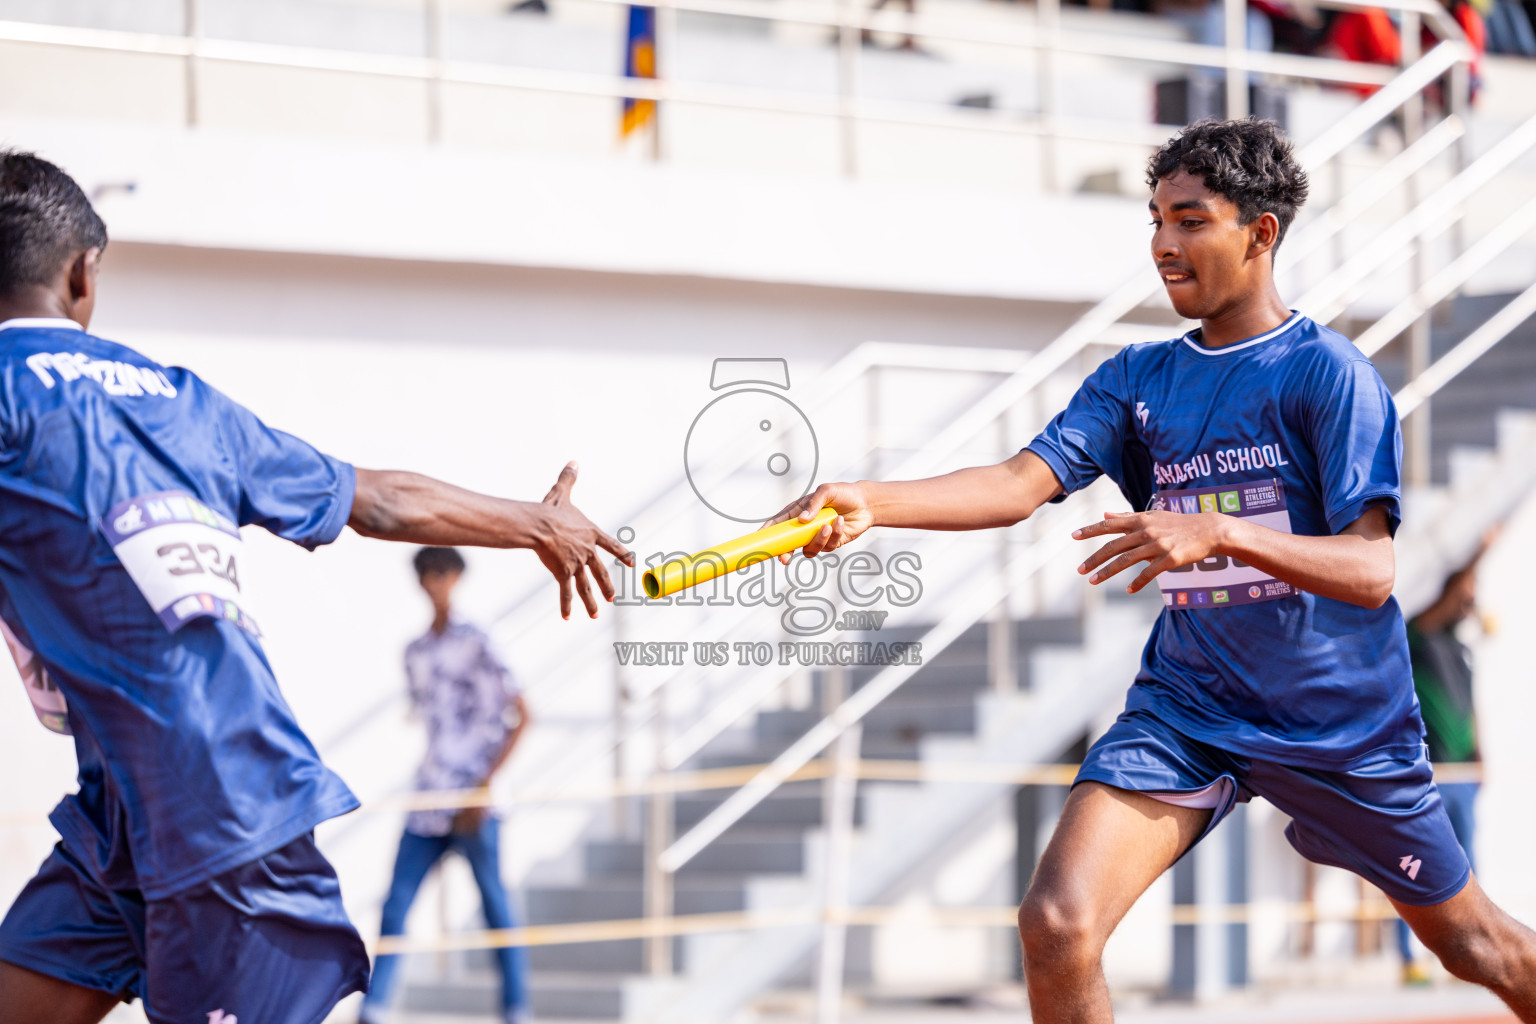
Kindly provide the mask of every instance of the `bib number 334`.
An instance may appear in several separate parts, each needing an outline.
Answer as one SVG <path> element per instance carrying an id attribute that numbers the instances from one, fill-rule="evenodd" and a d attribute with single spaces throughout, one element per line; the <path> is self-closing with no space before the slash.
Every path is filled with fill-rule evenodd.
<path id="1" fill-rule="evenodd" d="M 239 574 L 244 557 L 241 537 L 235 523 L 186 492 L 172 490 L 138 496 L 112 506 L 99 524 L 115 554 L 168 630 L 174 632 L 196 618 L 222 618 L 259 637 L 261 631 L 245 609 Z"/>

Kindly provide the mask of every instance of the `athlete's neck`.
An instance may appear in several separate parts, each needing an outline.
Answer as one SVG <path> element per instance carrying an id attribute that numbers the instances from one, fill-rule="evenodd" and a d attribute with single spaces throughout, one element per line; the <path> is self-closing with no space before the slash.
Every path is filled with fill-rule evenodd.
<path id="1" fill-rule="evenodd" d="M 450 624 L 451 616 L 451 609 L 447 606 L 434 610 L 434 618 L 431 628 L 433 633 L 440 636 L 444 633 Z"/>
<path id="2" fill-rule="evenodd" d="M 1255 295 L 1214 316 L 1202 320 L 1200 342 L 1207 348 L 1220 348 L 1258 336 L 1279 326 L 1291 317 L 1291 312 L 1279 295 L 1271 280 L 1267 287 Z"/>
<path id="3" fill-rule="evenodd" d="M 55 290 L 44 286 L 32 285 L 21 288 L 11 294 L 0 298 L 0 323 L 11 319 L 38 318 L 73 319 L 84 329 L 88 327 L 88 318 L 82 321 L 75 307 Z"/>

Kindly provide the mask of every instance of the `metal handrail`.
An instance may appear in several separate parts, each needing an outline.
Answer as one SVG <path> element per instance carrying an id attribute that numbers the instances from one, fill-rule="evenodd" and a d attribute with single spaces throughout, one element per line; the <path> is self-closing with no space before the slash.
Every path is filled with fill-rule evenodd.
<path id="1" fill-rule="evenodd" d="M 1536 313 L 1536 284 L 1532 284 L 1412 381 L 1405 385 L 1394 397 L 1400 416 L 1406 417 L 1424 403 L 1476 360 Z"/>
<path id="2" fill-rule="evenodd" d="M 1361 184 L 1307 224 L 1306 230 L 1287 240 L 1283 250 L 1286 262 L 1276 272 L 1281 276 L 1296 272 L 1304 259 L 1331 241 L 1345 228 L 1428 165 L 1435 158 L 1467 135 L 1467 126 L 1461 117 L 1449 115 L 1375 171 Z"/>
<path id="3" fill-rule="evenodd" d="M 1458 290 L 1476 273 L 1505 251 L 1536 225 L 1536 197 L 1511 214 L 1443 269 L 1427 280 L 1423 286 L 1411 294 L 1355 339 L 1356 346 L 1367 356 L 1373 355 L 1435 306 Z"/>
<path id="4" fill-rule="evenodd" d="M 1456 215 L 1457 207 L 1536 145 L 1536 116 L 1521 124 L 1465 169 L 1436 190 L 1406 215 L 1394 223 L 1307 293 L 1297 304 L 1320 310 L 1315 317 L 1324 323 L 1336 316 L 1344 296 L 1389 261 L 1405 258 L 1412 251 L 1415 241 Z"/>

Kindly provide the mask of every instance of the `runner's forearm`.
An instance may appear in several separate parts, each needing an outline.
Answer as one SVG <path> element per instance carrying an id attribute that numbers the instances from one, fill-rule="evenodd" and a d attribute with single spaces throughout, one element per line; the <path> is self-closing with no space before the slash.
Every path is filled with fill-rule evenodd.
<path id="1" fill-rule="evenodd" d="M 1221 551 L 1303 591 L 1370 608 L 1380 607 L 1390 597 L 1395 577 L 1395 558 L 1383 511 L 1375 507 L 1353 525 L 1337 535 L 1321 537 L 1284 533 L 1228 516 Z"/>
<path id="2" fill-rule="evenodd" d="M 359 534 L 372 538 L 429 545 L 464 545 L 499 548 L 532 548 L 544 537 L 549 510 L 543 503 L 517 501 L 490 497 L 416 473 L 400 471 L 378 471 L 358 468 L 356 493 L 348 524 Z"/>
<path id="3" fill-rule="evenodd" d="M 942 476 L 911 481 L 860 482 L 877 526 L 954 531 L 1007 527 L 1029 517 L 1043 504 L 1061 492 L 1061 486 L 1046 463 L 1031 452 L 1023 452 L 1000 464 L 959 470 Z"/>

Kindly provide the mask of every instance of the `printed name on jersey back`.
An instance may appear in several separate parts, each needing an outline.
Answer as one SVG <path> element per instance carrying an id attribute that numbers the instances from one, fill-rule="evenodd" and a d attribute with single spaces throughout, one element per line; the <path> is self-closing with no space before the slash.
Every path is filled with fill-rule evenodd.
<path id="1" fill-rule="evenodd" d="M 65 382 L 83 379 L 96 381 L 109 395 L 132 397 L 146 395 L 174 398 L 178 391 L 162 371 L 147 367 L 116 361 L 94 359 L 83 353 L 35 353 L 27 358 L 26 363 L 48 389 L 52 389 L 56 384 L 54 373 Z"/>
<path id="2" fill-rule="evenodd" d="M 1199 454 L 1184 462 L 1168 464 L 1157 462 L 1154 467 L 1155 483 L 1160 488 L 1185 483 L 1217 473 L 1223 474 L 1244 473 L 1266 468 L 1273 469 L 1290 465 L 1279 442 L 1266 444 L 1239 448 L 1225 448 Z"/>

